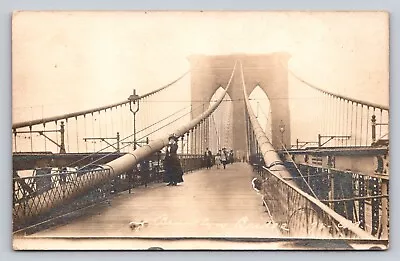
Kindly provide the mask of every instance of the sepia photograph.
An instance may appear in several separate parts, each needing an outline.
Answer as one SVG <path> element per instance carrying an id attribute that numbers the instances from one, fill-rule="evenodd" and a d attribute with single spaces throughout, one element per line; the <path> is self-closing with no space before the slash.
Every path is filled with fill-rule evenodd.
<path id="1" fill-rule="evenodd" d="M 389 243 L 389 13 L 381 11 L 126 11 L 15 11 L 12 16 L 12 243 L 13 250 L 388 250 Z"/>

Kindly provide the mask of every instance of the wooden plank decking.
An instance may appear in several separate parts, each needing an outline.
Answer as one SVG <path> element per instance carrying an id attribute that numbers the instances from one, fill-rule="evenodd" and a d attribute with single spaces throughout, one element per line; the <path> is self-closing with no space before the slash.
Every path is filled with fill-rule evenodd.
<path id="1" fill-rule="evenodd" d="M 272 224 L 267 224 L 269 218 L 262 204 L 261 197 L 252 188 L 251 182 L 253 175 L 249 166 L 242 163 L 227 165 L 227 169 L 220 169 L 202 170 L 184 175 L 185 182 L 175 187 L 170 187 L 163 184 L 157 184 L 151 187 L 135 189 L 133 194 L 123 193 L 114 198 L 108 203 L 101 204 L 89 210 L 84 217 L 71 221 L 71 223 L 37 233 L 31 236 L 58 237 L 175 237 L 259 237 L 266 238 L 279 236 L 279 232 Z M 142 220 L 147 221 L 149 225 L 138 230 L 131 230 L 128 222 Z"/>

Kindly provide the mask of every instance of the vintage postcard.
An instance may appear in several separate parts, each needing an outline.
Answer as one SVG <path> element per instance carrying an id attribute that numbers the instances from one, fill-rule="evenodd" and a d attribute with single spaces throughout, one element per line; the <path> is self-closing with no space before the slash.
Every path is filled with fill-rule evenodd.
<path id="1" fill-rule="evenodd" d="M 12 26 L 13 249 L 18 250 L 374 250 L 387 250 L 389 243 L 389 14 L 385 12 L 227 12 L 85 11 L 19 11 L 12 14 Z"/>

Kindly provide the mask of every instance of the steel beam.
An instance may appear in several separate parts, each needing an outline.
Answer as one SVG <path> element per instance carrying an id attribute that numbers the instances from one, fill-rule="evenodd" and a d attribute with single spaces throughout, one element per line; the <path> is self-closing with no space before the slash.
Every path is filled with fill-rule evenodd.
<path id="1" fill-rule="evenodd" d="M 97 164 L 103 164 L 115 159 L 126 154 L 117 152 L 109 153 L 105 152 L 93 154 L 94 153 L 67 153 L 63 154 L 55 153 L 56 154 L 51 153 L 13 153 L 13 171 L 30 170 L 47 166 L 52 167 L 62 167 L 67 166 L 78 167 L 90 164 L 91 161 L 100 159 Z"/>

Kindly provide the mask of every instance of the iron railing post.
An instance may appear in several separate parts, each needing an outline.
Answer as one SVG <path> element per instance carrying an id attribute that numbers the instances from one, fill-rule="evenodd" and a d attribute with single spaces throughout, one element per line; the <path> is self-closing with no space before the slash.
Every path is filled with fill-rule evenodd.
<path id="1" fill-rule="evenodd" d="M 187 142 L 186 150 L 186 154 L 189 154 L 189 135 L 190 131 L 189 131 L 186 133 L 187 137 L 187 141 L 186 144 Z"/>
<path id="2" fill-rule="evenodd" d="M 60 130 L 61 135 L 59 136 L 61 136 L 60 147 L 60 153 L 66 153 L 65 146 L 65 137 L 64 139 L 65 133 L 65 128 L 64 121 L 61 121 Z"/>
<path id="3" fill-rule="evenodd" d="M 181 154 L 184 154 L 184 145 L 183 147 L 184 143 L 184 134 L 181 138 Z"/>
<path id="4" fill-rule="evenodd" d="M 119 132 L 117 132 L 116 141 L 117 139 L 117 145 L 116 143 L 117 146 L 117 150 L 119 154 L 120 150 L 120 136 Z"/>
<path id="5" fill-rule="evenodd" d="M 374 115 L 372 115 L 372 120 L 371 118 L 372 126 L 372 143 L 375 143 L 376 141 L 376 116 Z"/>
<path id="6" fill-rule="evenodd" d="M 321 145 L 321 134 L 318 134 L 318 146 L 320 149 Z"/>

